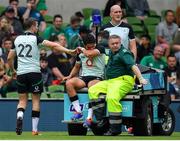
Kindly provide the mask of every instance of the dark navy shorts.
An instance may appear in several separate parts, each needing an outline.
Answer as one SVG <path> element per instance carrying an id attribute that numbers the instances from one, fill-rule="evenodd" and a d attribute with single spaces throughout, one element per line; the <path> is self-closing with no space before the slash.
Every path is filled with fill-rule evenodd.
<path id="1" fill-rule="evenodd" d="M 85 82 L 86 86 L 88 86 L 88 83 L 93 80 L 100 80 L 100 81 L 104 80 L 100 77 L 92 76 L 80 76 L 79 78 L 83 81 Z"/>
<path id="2" fill-rule="evenodd" d="M 43 91 L 43 82 L 41 73 L 37 73 L 34 72 L 30 73 L 19 75 L 17 77 L 17 85 L 18 93 L 26 93 L 41 94 Z"/>

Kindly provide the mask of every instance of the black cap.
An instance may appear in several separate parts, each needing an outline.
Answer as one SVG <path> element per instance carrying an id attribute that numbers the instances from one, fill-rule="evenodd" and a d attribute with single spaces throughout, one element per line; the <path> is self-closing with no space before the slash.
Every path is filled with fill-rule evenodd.
<path id="1" fill-rule="evenodd" d="M 8 6 L 5 10 L 5 12 L 15 12 L 12 6 Z"/>
<path id="2" fill-rule="evenodd" d="M 74 14 L 78 17 L 80 17 L 84 18 L 84 15 L 79 11 L 78 11 Z"/>

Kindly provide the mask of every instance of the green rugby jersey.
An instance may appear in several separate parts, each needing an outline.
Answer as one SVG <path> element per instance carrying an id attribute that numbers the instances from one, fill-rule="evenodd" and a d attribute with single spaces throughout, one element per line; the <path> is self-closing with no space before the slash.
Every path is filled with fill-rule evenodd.
<path id="1" fill-rule="evenodd" d="M 127 75 L 134 76 L 134 74 L 132 70 L 132 66 L 135 65 L 135 60 L 134 62 L 133 54 L 127 49 L 121 45 L 120 49 L 117 52 L 113 53 L 111 52 L 113 51 L 110 51 L 109 58 L 106 70 L 106 78 L 109 79 L 110 79 L 122 76 L 123 75 Z"/>

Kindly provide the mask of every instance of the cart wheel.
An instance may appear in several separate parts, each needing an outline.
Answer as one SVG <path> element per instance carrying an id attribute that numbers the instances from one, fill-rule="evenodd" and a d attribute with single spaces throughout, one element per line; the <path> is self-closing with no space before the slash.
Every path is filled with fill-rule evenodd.
<path id="1" fill-rule="evenodd" d="M 169 136 L 173 133 L 175 126 L 175 118 L 174 114 L 170 108 L 167 109 L 167 110 L 163 112 L 162 122 L 161 123 L 157 123 L 153 125 L 153 130 L 154 128 L 153 132 L 153 135 L 162 135 Z"/>

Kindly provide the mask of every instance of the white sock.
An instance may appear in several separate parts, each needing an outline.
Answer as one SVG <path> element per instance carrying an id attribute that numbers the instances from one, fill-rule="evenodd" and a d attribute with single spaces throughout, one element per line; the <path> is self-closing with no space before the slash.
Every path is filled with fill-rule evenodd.
<path id="1" fill-rule="evenodd" d="M 72 103 L 76 112 L 81 113 L 81 108 L 79 102 L 79 100 L 75 100 L 77 101 L 73 101 Z"/>
<path id="2" fill-rule="evenodd" d="M 22 111 L 18 111 L 17 114 L 17 119 L 20 118 L 22 118 L 23 120 L 24 112 Z"/>
<path id="3" fill-rule="evenodd" d="M 92 119 L 93 115 L 93 109 L 91 108 L 88 109 L 88 114 L 87 119 Z"/>
<path id="4" fill-rule="evenodd" d="M 38 131 L 38 127 L 39 119 L 38 117 L 32 117 L 32 131 L 38 132 L 36 131 Z"/>

